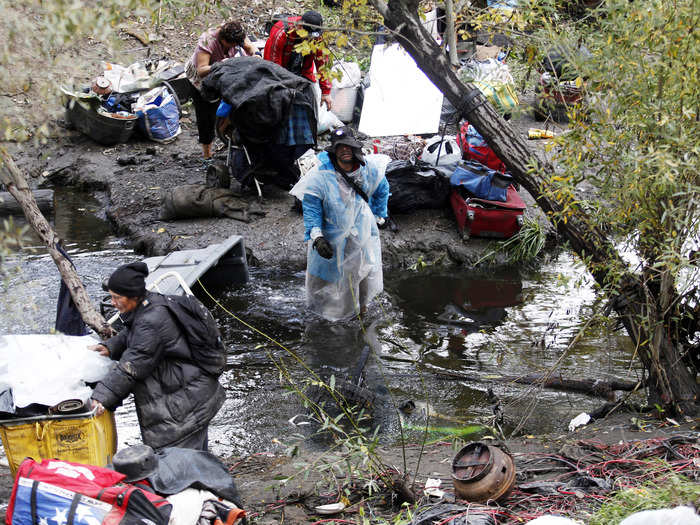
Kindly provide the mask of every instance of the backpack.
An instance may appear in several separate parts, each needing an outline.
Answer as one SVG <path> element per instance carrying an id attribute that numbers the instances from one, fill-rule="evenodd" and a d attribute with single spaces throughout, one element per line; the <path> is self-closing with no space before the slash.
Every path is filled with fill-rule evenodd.
<path id="1" fill-rule="evenodd" d="M 194 295 L 169 295 L 153 294 L 153 298 L 158 297 L 162 300 L 156 300 L 152 303 L 165 306 L 181 329 L 192 354 L 193 361 L 205 372 L 216 377 L 220 376 L 225 369 L 227 350 L 215 319 L 209 310 Z"/>
<path id="2" fill-rule="evenodd" d="M 273 26 L 278 22 L 283 21 L 283 28 L 286 32 L 291 26 L 288 19 L 294 17 L 295 15 L 287 13 L 280 13 L 274 15 L 268 20 L 264 23 L 264 33 L 269 36 Z"/>

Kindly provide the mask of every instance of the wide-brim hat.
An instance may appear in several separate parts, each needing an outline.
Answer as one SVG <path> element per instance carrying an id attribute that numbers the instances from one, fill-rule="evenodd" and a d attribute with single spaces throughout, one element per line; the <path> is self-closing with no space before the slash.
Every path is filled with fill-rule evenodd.
<path id="1" fill-rule="evenodd" d="M 347 125 L 336 129 L 332 131 L 330 136 L 331 140 L 331 144 L 326 150 L 330 152 L 335 152 L 336 145 L 343 144 L 353 148 L 362 149 L 362 144 L 356 137 L 353 129 Z"/>
<path id="2" fill-rule="evenodd" d="M 117 451 L 113 458 L 113 466 L 116 471 L 126 475 L 124 482 L 130 483 L 148 478 L 156 472 L 158 465 L 158 461 L 153 448 L 147 445 L 135 445 Z"/>

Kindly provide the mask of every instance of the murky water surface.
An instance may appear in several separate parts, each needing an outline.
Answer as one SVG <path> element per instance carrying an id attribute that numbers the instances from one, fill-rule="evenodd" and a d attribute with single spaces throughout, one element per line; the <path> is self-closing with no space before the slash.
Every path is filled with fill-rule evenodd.
<path id="1" fill-rule="evenodd" d="M 209 299 L 230 349 L 229 365 L 221 380 L 228 392 L 227 402 L 210 426 L 211 447 L 216 454 L 244 454 L 276 449 L 275 441 L 287 442 L 290 435 L 307 429 L 288 423 L 296 414 L 305 412 L 296 396 L 289 394 L 286 377 L 300 385 L 313 374 L 345 376 L 355 367 L 365 342 L 364 331 L 376 336 L 375 351 L 368 365 L 366 386 L 376 394 L 375 421 L 382 425 L 382 440 L 393 441 L 398 435 L 397 406 L 410 399 L 417 407 L 402 419 L 410 428 L 424 425 L 426 406 L 431 414 L 430 426 L 460 428 L 473 423 L 490 423 L 495 395 L 504 413 L 504 429 L 516 429 L 525 413 L 531 416 L 519 431 L 527 433 L 565 429 L 570 419 L 580 412 L 600 405 L 600 399 L 515 384 L 502 379 L 545 372 L 556 364 L 562 377 L 577 379 L 625 378 L 636 373 L 629 370 L 631 351 L 625 334 L 590 322 L 595 296 L 580 267 L 566 254 L 557 255 L 537 270 L 476 273 L 467 270 L 395 272 L 385 275 L 385 292 L 375 304 L 366 323 L 326 323 L 304 313 L 304 273 L 251 269 L 251 281 L 243 287 L 212 291 L 220 306 Z M 111 234 L 107 223 L 93 215 L 100 203 L 87 195 L 65 192 L 58 200 L 55 225 L 92 297 L 101 297 L 100 281 L 119 265 L 136 258 Z M 49 257 L 39 248 L 34 254 L 26 249 L 2 291 L 1 333 L 40 333 L 52 329 L 59 286 L 58 272 Z M 117 413 L 120 444 L 137 443 L 139 434 L 131 399 Z M 576 344 L 570 345 L 581 329 L 585 331 Z"/>

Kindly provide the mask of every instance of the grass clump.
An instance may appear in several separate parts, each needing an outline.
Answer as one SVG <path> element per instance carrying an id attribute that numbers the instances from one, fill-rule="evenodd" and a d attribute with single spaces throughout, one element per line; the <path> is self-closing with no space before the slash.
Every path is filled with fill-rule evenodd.
<path id="1" fill-rule="evenodd" d="M 695 503 L 700 499 L 700 484 L 683 476 L 673 474 L 662 481 L 650 482 L 637 487 L 629 488 L 620 491 L 603 505 L 589 520 L 589 525 L 608 525 L 612 523 L 618 523 L 629 515 L 640 511 L 674 507 L 680 505 Z"/>

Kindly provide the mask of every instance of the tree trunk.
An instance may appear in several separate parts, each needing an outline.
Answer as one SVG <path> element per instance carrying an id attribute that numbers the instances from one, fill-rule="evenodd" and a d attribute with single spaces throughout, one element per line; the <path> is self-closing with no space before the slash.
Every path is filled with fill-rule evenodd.
<path id="1" fill-rule="evenodd" d="M 568 203 L 558 201 L 543 192 L 554 169 L 544 158 L 530 150 L 524 138 L 502 118 L 480 92 L 472 84 L 463 84 L 452 70 L 446 57 L 420 21 L 417 12 L 418 4 L 417 0 L 369 0 L 384 18 L 386 27 L 395 32 L 398 41 L 414 59 L 418 66 L 483 137 L 519 183 L 530 193 L 561 235 L 566 238 L 573 250 L 584 262 L 596 281 L 605 290 L 622 275 L 623 287 L 613 304 L 637 348 L 642 363 L 649 373 L 649 387 L 657 392 L 669 410 L 691 416 L 697 413 L 698 386 L 694 377 L 681 361 L 670 336 L 662 323 L 658 323 L 650 330 L 645 328 L 644 315 L 650 312 L 644 307 L 649 296 L 641 279 L 629 271 L 610 240 L 583 211 L 577 210 L 563 220 L 557 219 Z"/>
<path id="2" fill-rule="evenodd" d="M 25 178 L 7 151 L 0 147 L 0 181 L 5 184 L 10 193 L 20 205 L 29 223 L 44 243 L 57 266 L 60 274 L 67 286 L 75 304 L 82 316 L 85 323 L 103 337 L 108 337 L 113 333 L 111 328 L 95 308 L 74 268 L 56 247 L 60 240 L 40 211 Z"/>
<path id="3" fill-rule="evenodd" d="M 608 381 L 595 379 L 569 379 L 549 374 L 530 374 L 523 376 L 504 375 L 497 377 L 490 376 L 486 378 L 479 376 L 444 370 L 436 373 L 440 376 L 463 379 L 478 382 L 516 383 L 579 393 L 612 399 L 617 391 L 632 391 L 639 387 L 638 382 L 633 382 L 613 380 Z"/>
<path id="4" fill-rule="evenodd" d="M 12 215 L 17 216 L 23 215 L 23 210 L 21 206 L 9 192 L 0 192 L 0 216 L 8 216 Z M 35 190 L 32 194 L 37 204 L 39 210 L 43 213 L 50 213 L 53 208 L 54 193 L 53 190 L 46 189 L 44 190 Z"/>
<path id="5" fill-rule="evenodd" d="M 450 63 L 454 66 L 459 66 L 459 61 L 457 55 L 457 45 L 455 21 L 453 0 L 445 0 L 445 20 L 446 24 L 445 37 L 449 50 Z"/>

